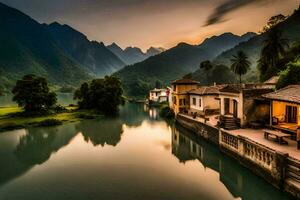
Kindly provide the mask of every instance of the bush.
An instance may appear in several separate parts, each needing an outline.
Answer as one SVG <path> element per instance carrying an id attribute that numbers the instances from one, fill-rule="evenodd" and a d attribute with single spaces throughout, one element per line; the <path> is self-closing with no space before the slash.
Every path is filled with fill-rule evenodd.
<path id="1" fill-rule="evenodd" d="M 287 69 L 283 71 L 279 74 L 280 76 L 276 87 L 279 89 L 285 87 L 289 85 L 295 84 L 299 84 L 300 82 L 300 64 L 299 62 L 297 63 L 292 63 L 288 64 L 288 65 Z"/>
<path id="2" fill-rule="evenodd" d="M 54 108 L 54 111 L 57 113 L 62 113 L 68 111 L 64 106 L 58 105 Z"/>
<path id="3" fill-rule="evenodd" d="M 175 115 L 172 109 L 167 106 L 165 106 L 160 109 L 160 113 L 159 113 L 161 117 L 168 119 L 172 119 L 176 116 Z"/>
<path id="4" fill-rule="evenodd" d="M 0 125 L 0 131 L 8 131 L 10 130 L 21 129 L 25 127 L 23 125 L 19 125 L 13 122 L 7 122 L 9 123 L 4 123 Z"/>
<path id="5" fill-rule="evenodd" d="M 62 125 L 62 121 L 55 119 L 47 119 L 45 120 L 44 120 L 38 123 L 38 126 L 46 127 L 53 126 Z"/>

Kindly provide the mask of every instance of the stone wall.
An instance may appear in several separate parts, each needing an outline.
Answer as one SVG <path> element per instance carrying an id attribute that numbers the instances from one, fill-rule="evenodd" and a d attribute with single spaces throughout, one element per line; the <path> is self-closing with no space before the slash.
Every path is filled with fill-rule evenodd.
<path id="1" fill-rule="evenodd" d="M 276 151 L 245 137 L 237 135 L 233 135 L 223 129 L 219 129 L 189 118 L 184 115 L 177 115 L 176 120 L 181 126 L 193 132 L 197 135 L 219 146 L 219 149 L 224 153 L 237 160 L 242 165 L 249 169 L 253 172 L 267 181 L 274 186 L 285 191 L 300 200 L 300 161 L 292 159 L 288 154 Z"/>
<path id="2" fill-rule="evenodd" d="M 176 117 L 176 122 L 178 123 L 185 128 L 186 128 L 193 132 L 198 136 L 202 137 L 215 144 L 219 144 L 219 130 L 216 128 L 203 123 L 197 121 L 192 119 L 187 118 L 180 114 L 179 113 Z"/>

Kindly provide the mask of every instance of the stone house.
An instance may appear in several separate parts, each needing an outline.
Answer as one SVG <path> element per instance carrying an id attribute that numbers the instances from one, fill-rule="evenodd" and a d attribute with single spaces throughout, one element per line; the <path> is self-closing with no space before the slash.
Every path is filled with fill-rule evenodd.
<path id="1" fill-rule="evenodd" d="M 235 129 L 239 127 L 243 127 L 249 125 L 249 123 L 257 121 L 264 121 L 269 119 L 269 105 L 267 101 L 261 97 L 263 94 L 271 93 L 274 89 L 275 85 L 261 84 L 231 84 L 233 85 L 228 85 L 220 89 L 219 97 L 220 101 L 220 122 L 221 126 L 227 129 Z"/>
<path id="2" fill-rule="evenodd" d="M 291 85 L 279 90 L 264 95 L 262 96 L 270 101 L 270 126 L 277 129 L 293 133 L 296 133 L 300 126 L 300 85 Z"/>
<path id="3" fill-rule="evenodd" d="M 188 92 L 199 87 L 200 87 L 200 83 L 196 81 L 190 79 L 186 79 L 182 78 L 184 79 L 179 79 L 174 81 L 170 84 L 172 84 L 172 108 L 176 114 L 180 112 L 187 112 L 189 108 L 189 97 Z"/>
<path id="4" fill-rule="evenodd" d="M 226 85 L 216 85 L 212 86 L 202 86 L 196 89 L 194 89 L 188 92 L 190 100 L 190 107 L 189 111 L 192 113 L 197 113 L 195 114 L 202 115 L 219 114 L 220 112 L 220 102 L 219 98 L 220 90 Z"/>

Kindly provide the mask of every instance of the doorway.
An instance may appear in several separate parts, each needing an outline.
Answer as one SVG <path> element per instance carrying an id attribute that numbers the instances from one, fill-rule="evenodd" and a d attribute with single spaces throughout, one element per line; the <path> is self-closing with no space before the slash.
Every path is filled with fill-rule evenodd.
<path id="1" fill-rule="evenodd" d="M 295 106 L 286 106 L 286 122 L 289 123 L 297 123 L 297 118 L 298 108 Z"/>
<path id="2" fill-rule="evenodd" d="M 226 115 L 230 114 L 230 99 L 228 98 L 224 98 L 224 114 Z"/>
<path id="3" fill-rule="evenodd" d="M 238 115 L 238 102 L 235 100 L 233 100 L 233 115 L 236 119 Z"/>

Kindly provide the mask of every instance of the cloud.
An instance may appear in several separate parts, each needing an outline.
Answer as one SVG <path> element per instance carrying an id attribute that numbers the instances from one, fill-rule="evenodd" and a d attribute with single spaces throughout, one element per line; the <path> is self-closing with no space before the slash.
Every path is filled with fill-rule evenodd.
<path id="1" fill-rule="evenodd" d="M 205 26 L 212 25 L 224 21 L 223 18 L 225 15 L 231 12 L 249 4 L 258 3 L 268 3 L 271 1 L 269 0 L 228 0 L 216 7 L 214 11 L 208 18 Z"/>

